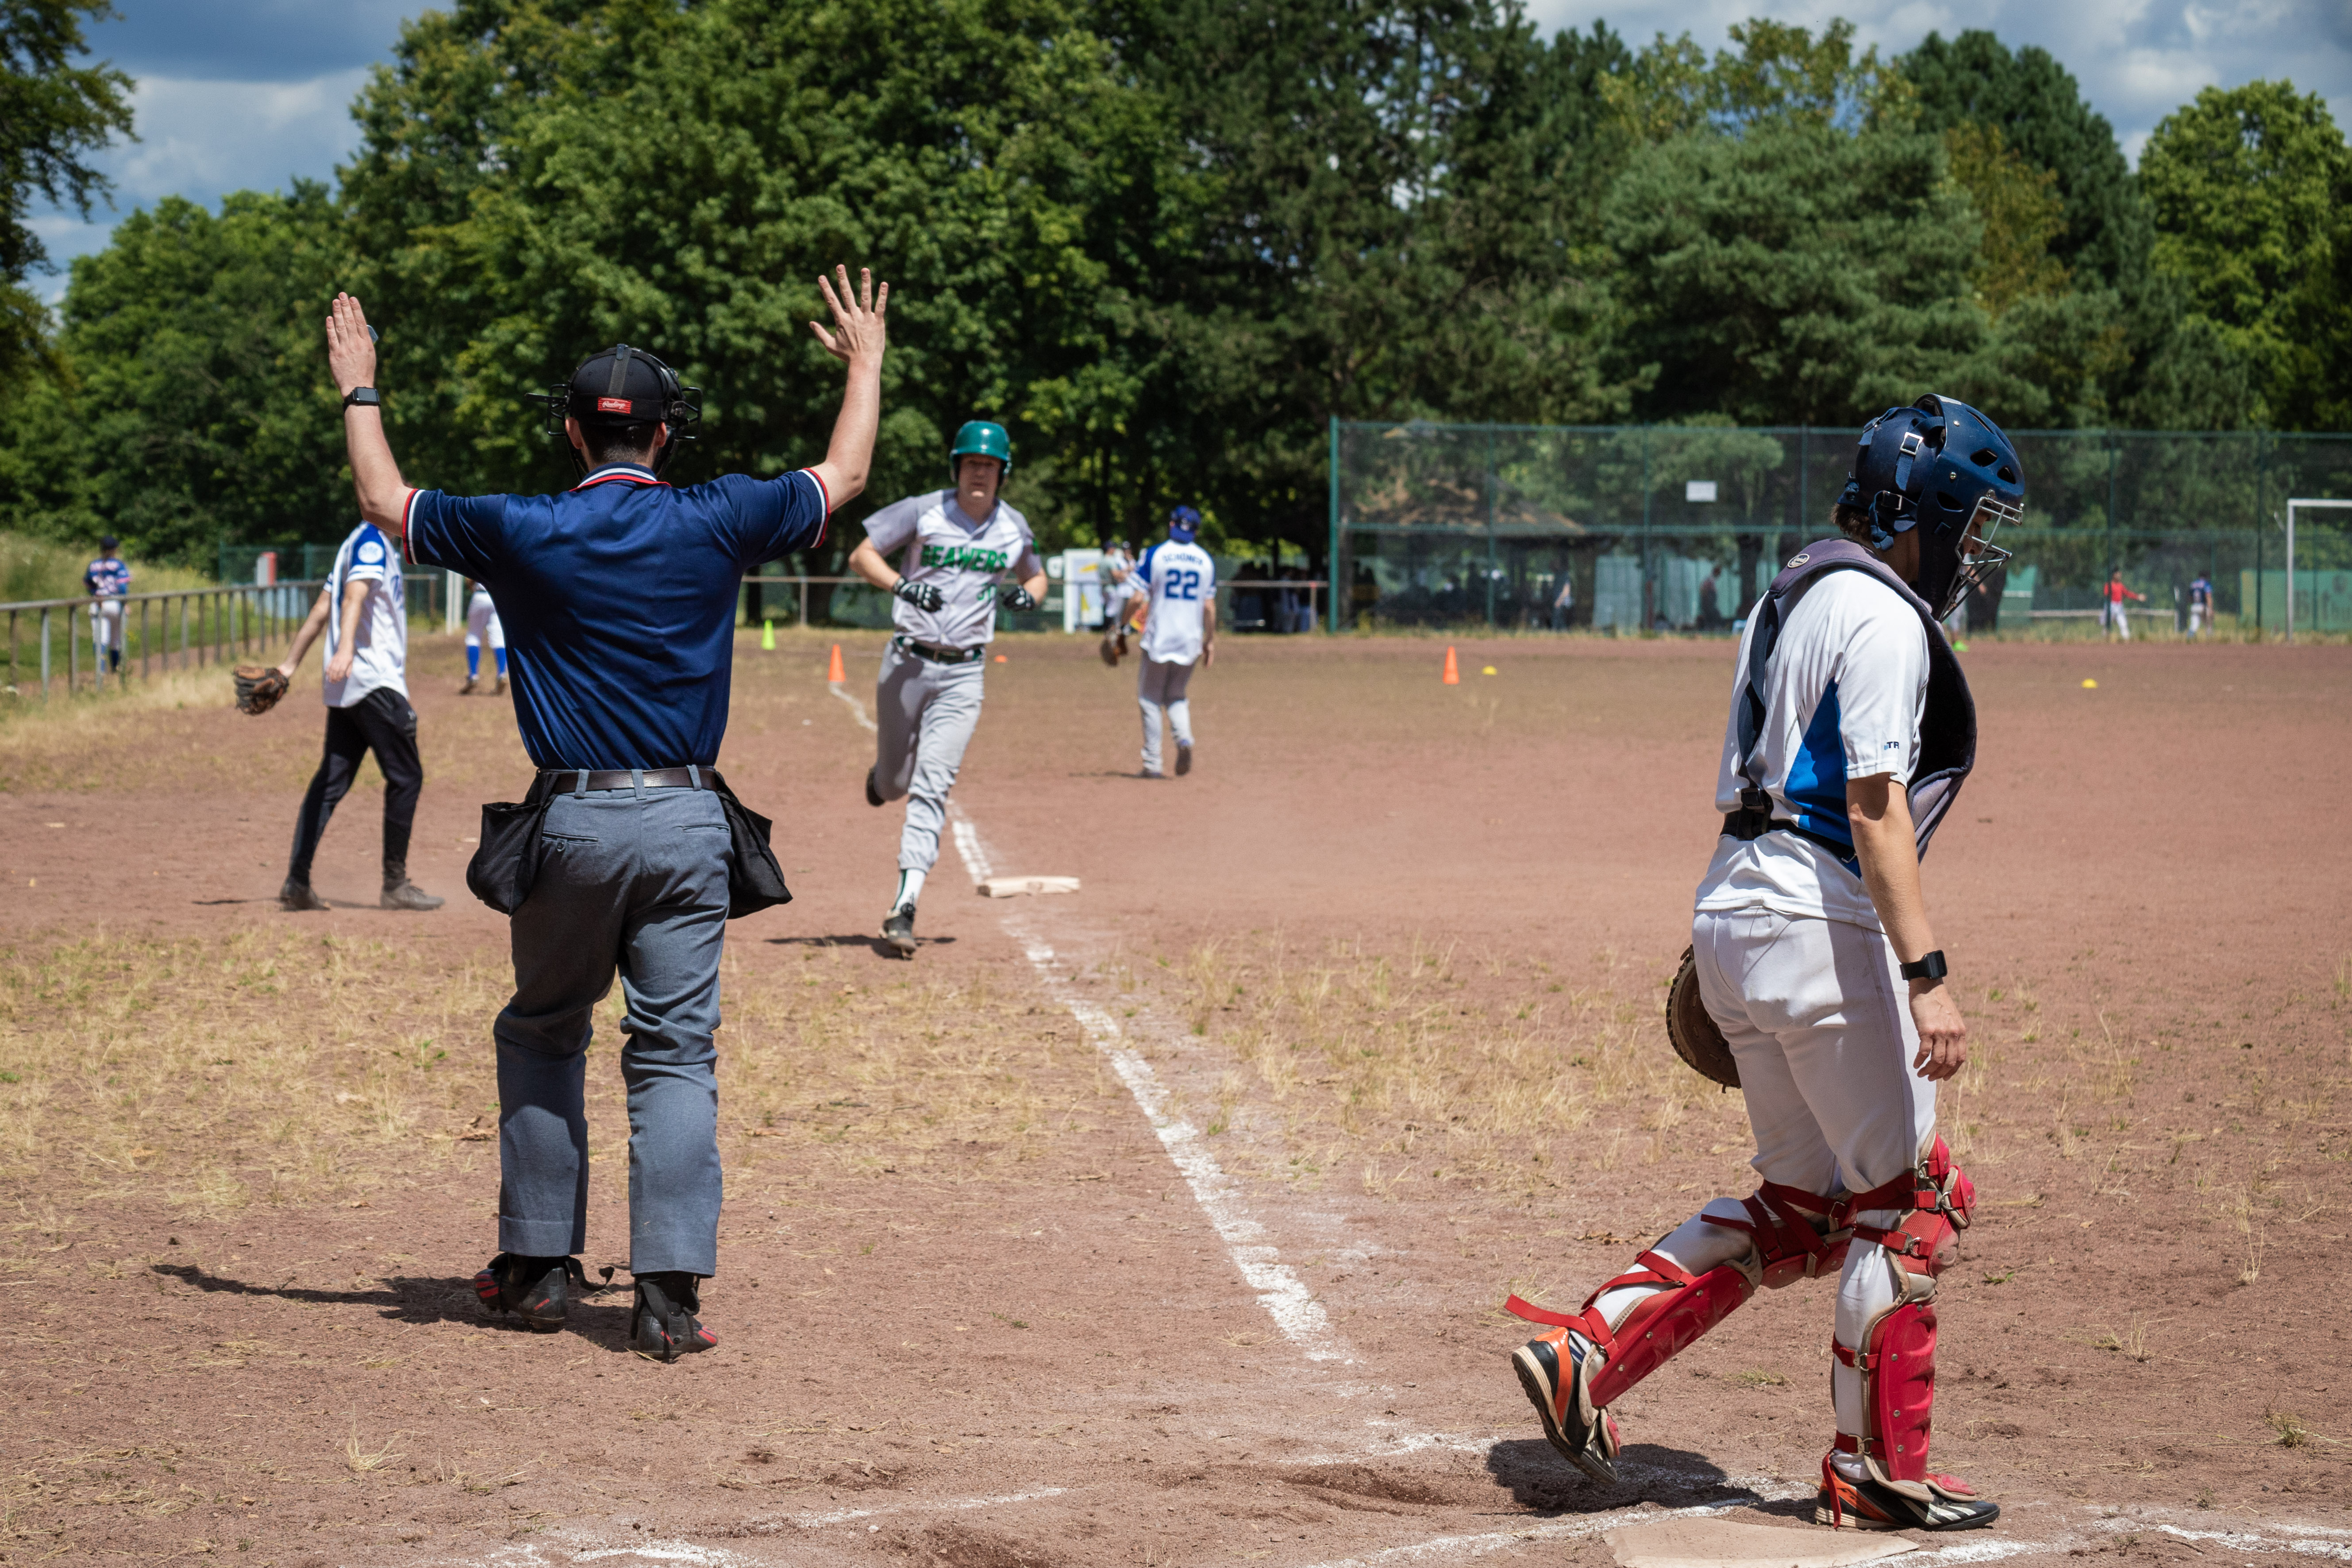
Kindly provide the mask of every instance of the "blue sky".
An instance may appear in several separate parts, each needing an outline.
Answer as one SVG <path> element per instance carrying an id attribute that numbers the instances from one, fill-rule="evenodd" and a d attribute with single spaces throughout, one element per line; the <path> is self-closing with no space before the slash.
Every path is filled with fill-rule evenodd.
<path id="1" fill-rule="evenodd" d="M 413 0 L 116 0 L 120 17 L 91 29 L 92 50 L 138 79 L 135 104 L 140 142 L 113 148 L 100 162 L 115 183 L 115 208 L 86 225 L 68 213 L 37 220 L 44 240 L 59 262 L 100 247 L 120 216 L 172 193 L 211 204 L 236 188 L 282 188 L 293 176 L 329 178 L 357 140 L 348 110 L 372 63 L 388 59 L 401 20 L 425 8 Z M 1862 37 L 1891 52 L 1909 47 L 1930 32 L 1988 26 L 2011 45 L 2040 44 L 2071 69 L 2135 157 L 2156 122 L 2203 86 L 2283 76 L 2326 96 L 2339 125 L 2352 125 L 2352 4 L 2338 0 L 1900 0 L 1875 8 L 1839 0 L 1528 0 L 1529 13 L 1549 28 L 1603 20 L 1632 42 L 1687 31 L 1708 48 L 1722 47 L 1729 25 L 1754 14 L 1819 26 L 1840 14 L 1856 16 Z M 63 274 L 45 281 L 51 298 L 62 291 Z"/>

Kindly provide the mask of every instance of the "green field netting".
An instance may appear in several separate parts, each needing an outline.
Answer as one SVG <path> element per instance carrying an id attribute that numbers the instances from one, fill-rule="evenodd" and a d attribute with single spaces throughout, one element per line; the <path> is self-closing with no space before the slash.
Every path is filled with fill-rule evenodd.
<path id="1" fill-rule="evenodd" d="M 1857 430 L 1691 426 L 1536 427 L 1335 422 L 1333 428 L 1333 625 L 1728 631 L 1790 552 L 1832 531 L 1827 517 L 1850 465 Z M 2011 572 L 1967 606 L 1971 628 L 2011 631 L 2095 619 L 2109 570 L 2147 598 L 2134 613 L 2158 625 L 2179 623 L 2191 578 L 2206 575 L 2225 624 L 2280 630 L 2285 618 L 2284 500 L 2289 497 L 2352 497 L 2352 436 L 2115 431 L 2013 432 L 2028 483 L 2025 524 L 1999 537 L 2017 556 Z M 2352 632 L 2352 511 L 2298 512 L 2294 569 L 2296 630 Z M 1556 605 L 1564 583 L 1573 603 Z"/>

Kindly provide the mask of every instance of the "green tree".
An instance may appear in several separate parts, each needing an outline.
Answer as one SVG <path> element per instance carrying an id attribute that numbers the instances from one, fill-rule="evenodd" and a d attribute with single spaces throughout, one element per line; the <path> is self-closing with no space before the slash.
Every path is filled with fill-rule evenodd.
<path id="1" fill-rule="evenodd" d="M 122 220 L 106 250 L 74 260 L 57 346 L 74 374 L 71 386 L 46 388 L 28 400 L 8 466 L 16 504 L 39 531 L 68 538 L 116 531 L 136 552 L 206 565 L 218 541 L 319 541 L 339 536 L 352 520 L 335 393 L 318 346 L 326 305 L 346 264 L 338 215 L 324 186 L 302 181 L 290 196 L 242 193 L 225 198 L 219 215 L 175 196 Z"/>
<path id="2" fill-rule="evenodd" d="M 2150 233 L 2146 208 L 2109 122 L 2088 104 L 2073 76 L 2043 48 L 2029 46 L 2013 52 L 1990 31 L 1971 29 L 1948 41 L 1936 32 L 1895 63 L 1913 89 L 1920 127 L 1947 133 L 1969 124 L 1990 128 L 2030 165 L 2052 173 L 2063 209 L 2063 229 L 2051 238 L 2051 254 L 2088 286 L 2128 287 L 2144 268 Z"/>
<path id="3" fill-rule="evenodd" d="M 80 66 L 71 63 L 88 52 L 82 25 L 113 15 L 110 0 L 0 0 L 0 388 L 14 386 L 25 364 L 49 360 L 47 311 L 23 283 L 48 264 L 46 249 L 28 224 L 35 198 L 75 211 L 85 219 L 110 186 L 87 160 L 119 134 L 131 134 L 130 78 L 104 65 Z"/>
<path id="4" fill-rule="evenodd" d="M 1121 89 L 1108 48 L 1062 0 L 892 0 L 854 14 L 824 5 L 724 0 L 688 8 L 655 0 L 471 0 L 407 25 L 394 66 L 379 72 L 359 107 L 365 142 L 345 182 L 371 295 L 390 328 L 392 416 L 423 482 L 468 489 L 546 487 L 568 472 L 568 454 L 546 442 L 526 402 L 597 346 L 625 340 L 659 353 L 704 392 L 704 440 L 679 459 L 678 476 L 778 471 L 821 456 L 837 400 L 837 373 L 808 337 L 816 275 L 836 262 L 867 263 L 893 283 L 894 348 L 872 501 L 944 482 L 947 434 L 972 416 L 1002 418 L 1015 435 L 1017 501 L 1073 527 L 1153 456 L 1139 439 L 1160 337 L 1135 284 L 1171 270 L 1188 220 L 1149 100 Z"/>
<path id="5" fill-rule="evenodd" d="M 1611 191 L 1607 222 L 1627 319 L 1613 347 L 1626 364 L 1655 363 L 1659 374 L 1642 407 L 1648 416 L 1674 418 L 1715 411 L 1746 424 L 1832 424 L 1856 420 L 1917 392 L 1983 348 L 1986 320 L 1967 296 L 1980 224 L 1949 178 L 1942 142 L 1934 135 L 1889 129 L 1852 136 L 1815 119 L 1759 124 L 1738 139 L 1706 132 L 1682 134 L 1638 156 Z"/>
<path id="6" fill-rule="evenodd" d="M 2156 224 L 2155 264 L 2180 280 L 2198 311 L 2221 326 L 2226 341 L 2251 363 L 2256 387 L 2271 400 L 2271 417 L 2294 426 L 2304 423 L 2287 392 L 2298 381 L 2297 362 L 2315 326 L 2307 312 L 2333 293 L 2325 281 L 2335 266 L 2335 240 L 2352 199 L 2352 155 L 2320 96 L 2298 94 L 2288 81 L 2257 81 L 2234 89 L 2207 88 L 2193 101 L 2159 122 L 2141 158 L 2141 174 Z"/>

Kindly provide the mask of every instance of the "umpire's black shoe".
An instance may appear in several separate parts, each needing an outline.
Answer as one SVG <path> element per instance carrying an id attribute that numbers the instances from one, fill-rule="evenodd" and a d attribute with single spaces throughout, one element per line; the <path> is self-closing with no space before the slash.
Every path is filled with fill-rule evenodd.
<path id="1" fill-rule="evenodd" d="M 329 910 L 329 904 L 314 891 L 309 883 L 289 878 L 282 884 L 278 899 L 281 909 L 289 912 L 320 911 Z"/>
<path id="2" fill-rule="evenodd" d="M 879 808 L 887 804 L 878 791 L 875 771 L 871 766 L 864 781 L 865 797 L 869 806 Z"/>
<path id="3" fill-rule="evenodd" d="M 536 1257 L 502 1253 L 475 1277 L 474 1285 L 488 1316 L 503 1316 L 510 1311 L 536 1332 L 554 1332 L 563 1325 L 573 1289 L 583 1297 L 590 1292 L 581 1264 L 573 1257 Z"/>
<path id="4" fill-rule="evenodd" d="M 882 938 L 900 957 L 912 958 L 918 945 L 914 931 L 916 906 L 909 904 L 893 910 L 886 919 L 882 927 Z"/>
<path id="5" fill-rule="evenodd" d="M 698 1322 L 698 1276 L 678 1271 L 664 1271 L 635 1277 L 635 1298 L 631 1324 L 631 1348 L 647 1359 L 671 1363 L 683 1355 L 714 1347 L 717 1337 Z"/>
<path id="6" fill-rule="evenodd" d="M 442 908 L 446 901 L 443 898 L 428 894 L 404 878 L 398 884 L 386 884 L 381 897 L 381 907 L 389 910 L 425 911 Z"/>

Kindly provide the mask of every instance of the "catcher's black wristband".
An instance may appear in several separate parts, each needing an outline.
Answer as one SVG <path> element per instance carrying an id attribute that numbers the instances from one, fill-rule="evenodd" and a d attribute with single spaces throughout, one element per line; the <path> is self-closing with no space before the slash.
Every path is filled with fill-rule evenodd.
<path id="1" fill-rule="evenodd" d="M 1901 964 L 1899 970 L 1901 977 L 1906 980 L 1941 980 L 1948 973 L 1944 953 L 1939 949 L 1929 952 L 1917 961 Z"/>

